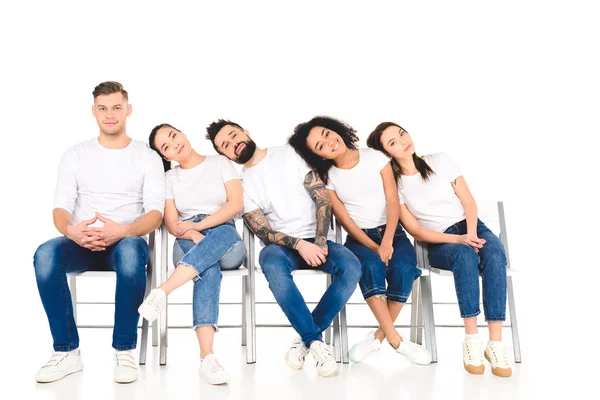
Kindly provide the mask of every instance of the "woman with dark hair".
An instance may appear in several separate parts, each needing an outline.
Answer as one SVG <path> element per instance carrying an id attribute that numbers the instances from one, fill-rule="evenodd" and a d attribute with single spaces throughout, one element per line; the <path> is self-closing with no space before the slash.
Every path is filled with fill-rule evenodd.
<path id="1" fill-rule="evenodd" d="M 362 266 L 362 275 L 359 285 L 366 301 L 379 323 L 378 329 L 369 333 L 364 339 L 352 346 L 349 358 L 354 362 L 360 362 L 380 349 L 381 343 L 385 337 L 394 350 L 414 363 L 425 365 L 431 363 L 431 355 L 424 347 L 406 340 L 395 330 L 394 323 L 411 292 L 414 280 L 420 276 L 420 272 L 416 267 L 416 257 L 414 249 L 398 221 L 399 213 L 397 189 L 389 159 L 379 152 L 367 148 L 362 150 L 357 147 L 358 138 L 354 129 L 347 124 L 329 117 L 319 116 L 297 126 L 288 142 L 320 176 L 327 186 L 334 214 L 348 233 L 345 246 L 357 256 Z"/>
<path id="2" fill-rule="evenodd" d="M 400 219 L 408 232 L 416 239 L 428 243 L 429 265 L 453 271 L 456 290 L 461 316 L 464 320 L 466 333 L 463 343 L 463 355 L 464 367 L 469 373 L 480 374 L 484 373 L 483 353 L 491 364 L 493 374 L 504 377 L 511 376 L 512 370 L 508 362 L 507 350 L 502 342 L 502 324 L 505 319 L 506 297 L 506 258 L 502 242 L 478 218 L 478 208 L 462 174 L 451 158 L 445 152 L 420 157 L 416 155 L 413 142 L 408 132 L 394 122 L 385 122 L 378 125 L 368 138 L 367 145 L 391 158 L 391 163 L 398 186 L 400 206 Z M 484 352 L 477 328 L 477 316 L 480 312 L 479 305 L 479 274 L 482 274 L 484 311 L 489 330 L 490 339 Z"/>
<path id="3" fill-rule="evenodd" d="M 193 325 L 199 341 L 201 361 L 201 374 L 208 383 L 215 384 L 227 383 L 228 375 L 213 354 L 214 335 L 217 330 L 221 276 L 221 270 L 238 269 L 245 257 L 245 247 L 235 227 L 234 219 L 241 212 L 243 203 L 241 179 L 230 161 L 221 155 L 206 156 L 198 154 L 191 146 L 185 134 L 168 124 L 160 124 L 153 129 L 149 138 L 149 146 L 162 157 L 165 166 L 167 191 L 164 217 L 167 228 L 176 239 L 173 249 L 173 262 L 176 267 L 169 279 L 151 292 L 139 309 L 139 313 L 149 321 L 155 320 L 166 305 L 166 296 L 188 281 L 194 280 Z M 178 162 L 178 166 L 170 169 L 172 160 Z"/>

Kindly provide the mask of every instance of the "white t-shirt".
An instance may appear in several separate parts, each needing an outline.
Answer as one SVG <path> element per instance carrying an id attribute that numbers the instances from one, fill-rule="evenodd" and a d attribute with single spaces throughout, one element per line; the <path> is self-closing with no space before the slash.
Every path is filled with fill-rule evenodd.
<path id="1" fill-rule="evenodd" d="M 167 199 L 174 199 L 179 216 L 181 220 L 187 219 L 199 214 L 212 214 L 224 205 L 227 201 L 227 196 L 224 184 L 233 179 L 239 179 L 239 175 L 232 164 L 226 157 L 219 155 L 210 155 L 202 162 L 193 168 L 182 169 L 179 165 L 166 172 Z"/>
<path id="2" fill-rule="evenodd" d="M 130 224 L 151 210 L 164 211 L 165 193 L 164 169 L 160 157 L 143 142 L 132 140 L 128 146 L 122 149 L 106 149 L 95 138 L 70 147 L 63 155 L 60 163 L 54 201 L 54 208 L 62 208 L 72 214 L 72 221 L 74 225 L 91 218 L 97 213 L 120 224 Z"/>
<path id="3" fill-rule="evenodd" d="M 374 228 L 386 224 L 387 212 L 387 207 L 381 171 L 390 161 L 382 152 L 369 148 L 359 149 L 359 161 L 352 169 L 342 169 L 332 166 L 329 171 L 327 188 L 335 191 L 337 195 L 343 203 L 352 220 L 362 229 Z"/>
<path id="4" fill-rule="evenodd" d="M 305 239 L 316 237 L 316 205 L 310 197 L 304 186 L 304 177 L 312 170 L 290 145 L 284 145 L 267 149 L 267 154 L 258 164 L 250 168 L 243 168 L 241 173 L 244 191 L 244 213 L 260 209 L 267 219 L 273 230 L 282 232 L 292 237 Z M 333 238 L 331 229 L 328 238 Z"/>
<path id="5" fill-rule="evenodd" d="M 409 176 L 402 175 L 398 184 L 399 188 L 400 204 L 405 203 L 410 212 L 415 216 L 422 228 L 443 232 L 450 226 L 465 219 L 465 211 L 450 182 L 463 175 L 450 156 L 442 152 L 422 157 L 435 173 L 430 175 L 428 181 L 424 181 L 419 173 Z"/>

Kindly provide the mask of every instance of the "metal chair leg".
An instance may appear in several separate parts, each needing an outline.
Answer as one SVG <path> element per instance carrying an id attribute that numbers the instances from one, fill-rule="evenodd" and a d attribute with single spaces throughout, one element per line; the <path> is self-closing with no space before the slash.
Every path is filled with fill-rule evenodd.
<path id="1" fill-rule="evenodd" d="M 410 341 L 421 344 L 417 340 L 418 333 L 420 329 L 418 325 L 419 303 L 418 299 L 420 298 L 420 290 L 419 279 L 414 281 L 413 286 L 411 298 L 411 320 L 410 337 Z"/>
<path id="2" fill-rule="evenodd" d="M 346 364 L 350 363 L 349 362 L 348 335 L 348 331 L 346 313 L 346 305 L 341 310 L 339 316 L 340 316 L 341 330 L 340 328 L 341 340 L 342 363 Z"/>
<path id="3" fill-rule="evenodd" d="M 512 280 L 512 276 L 507 276 L 507 293 L 510 318 L 511 325 L 511 329 L 513 344 L 514 358 L 516 363 L 521 363 L 521 357 L 520 344 L 516 312 L 516 308 L 514 296 L 514 292 Z"/>
<path id="4" fill-rule="evenodd" d="M 246 300 L 247 298 L 246 293 L 248 289 L 246 281 L 248 281 L 244 275 L 242 278 L 242 304 L 241 302 L 242 310 L 242 314 L 241 318 L 242 322 L 241 341 L 241 346 L 247 346 L 247 332 L 246 328 L 248 323 L 246 309 L 247 309 Z"/>
<path id="5" fill-rule="evenodd" d="M 431 283 L 431 276 L 421 276 L 421 292 L 423 304 L 423 320 L 426 331 L 425 338 L 425 347 L 429 350 L 432 355 L 432 362 L 437 362 L 437 352 L 435 332 L 435 325 L 433 311 L 433 307 Z"/>
<path id="6" fill-rule="evenodd" d="M 76 325 L 77 325 L 77 305 L 76 284 L 76 276 L 70 275 L 69 278 L 69 290 L 71 295 L 73 314 Z"/>

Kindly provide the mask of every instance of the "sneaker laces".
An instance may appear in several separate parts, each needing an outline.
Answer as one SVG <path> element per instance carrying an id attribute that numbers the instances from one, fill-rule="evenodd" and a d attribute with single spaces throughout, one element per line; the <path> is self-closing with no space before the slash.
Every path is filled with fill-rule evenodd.
<path id="1" fill-rule="evenodd" d="M 162 297 L 159 291 L 160 290 L 162 291 L 162 289 L 155 289 L 150 294 L 145 301 L 145 303 L 153 308 L 153 309 L 158 310 L 160 309 L 161 303 L 163 300 L 163 295 Z"/>
<path id="2" fill-rule="evenodd" d="M 322 365 L 326 359 L 329 358 L 333 358 L 333 356 L 329 347 L 323 342 L 318 342 L 318 344 L 314 346 L 311 346 L 311 350 L 313 351 L 313 357 L 315 357 L 316 355 L 317 360 L 316 361 L 321 363 Z"/>
<path id="3" fill-rule="evenodd" d="M 212 373 L 218 372 L 224 370 L 224 369 L 217 359 L 216 357 L 208 357 L 203 360 L 203 363 L 206 363 Z"/>
<path id="4" fill-rule="evenodd" d="M 359 347 L 363 350 L 365 358 L 371 355 L 379 350 L 380 348 L 376 346 L 376 345 L 375 341 L 379 341 L 372 334 L 368 334 L 362 341 L 358 343 Z"/>
<path id="5" fill-rule="evenodd" d="M 465 347 L 467 351 L 467 355 L 468 361 L 474 361 L 474 355 L 478 355 L 478 357 L 477 361 L 481 361 L 481 351 L 482 353 L 481 345 L 481 341 L 471 340 L 469 341 L 465 341 Z"/>
<path id="6" fill-rule="evenodd" d="M 46 368 L 55 367 L 59 365 L 62 362 L 69 356 L 69 352 L 54 352 L 51 358 L 42 368 Z"/>
<path id="7" fill-rule="evenodd" d="M 496 346 L 492 345 L 490 348 L 493 358 L 494 358 L 494 362 L 497 366 L 501 366 L 503 368 L 509 365 L 508 362 L 508 353 L 505 346 L 503 345 Z"/>
<path id="8" fill-rule="evenodd" d="M 296 353 L 303 358 L 305 357 L 309 350 L 304 344 L 300 337 L 297 337 L 292 344 L 293 345 L 289 348 L 295 353 Z"/>
<path id="9" fill-rule="evenodd" d="M 116 362 L 118 367 L 127 367 L 137 369 L 137 366 L 132 352 L 130 351 L 118 351 L 115 353 L 116 357 Z"/>

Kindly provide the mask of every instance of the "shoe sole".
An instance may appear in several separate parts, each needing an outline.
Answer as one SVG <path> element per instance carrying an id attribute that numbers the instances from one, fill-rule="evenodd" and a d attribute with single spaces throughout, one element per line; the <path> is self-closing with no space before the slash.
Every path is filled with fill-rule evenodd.
<path id="1" fill-rule="evenodd" d="M 286 364 L 291 368 L 295 370 L 299 370 L 302 369 L 304 364 L 300 365 L 301 366 L 296 366 L 289 362 L 287 355 L 286 353 L 285 358 Z"/>
<path id="2" fill-rule="evenodd" d="M 506 369 L 495 367 L 492 366 L 492 373 L 496 376 L 501 377 L 510 377 L 512 374 L 512 369 L 510 368 Z M 491 360 L 487 353 L 483 352 L 485 357 L 491 365 Z"/>
<path id="3" fill-rule="evenodd" d="M 36 382 L 39 383 L 50 383 L 58 381 L 63 379 L 68 376 L 82 371 L 83 370 L 83 366 L 79 369 L 68 373 L 59 378 L 52 380 L 38 380 L 36 377 Z"/>
<path id="4" fill-rule="evenodd" d="M 207 383 L 213 385 L 223 385 L 228 383 L 228 379 L 224 380 L 212 379 L 206 377 L 202 375 L 202 379 Z"/>
<path id="5" fill-rule="evenodd" d="M 128 384 L 134 382 L 139 378 L 137 376 L 135 379 L 131 380 L 119 380 L 115 379 L 115 382 L 121 384 Z"/>
<path id="6" fill-rule="evenodd" d="M 480 366 L 474 366 L 463 362 L 464 368 L 469 374 L 480 375 L 484 374 L 485 367 L 482 363 Z"/>
<path id="7" fill-rule="evenodd" d="M 322 377 L 328 377 L 335 373 L 337 369 L 337 367 L 329 371 L 325 371 L 321 372 L 322 371 L 317 371 L 318 375 Z"/>

